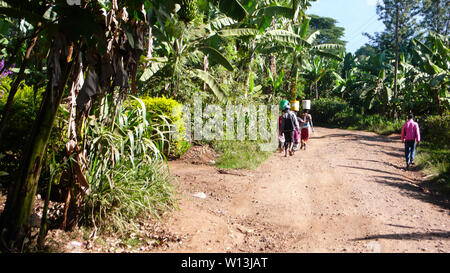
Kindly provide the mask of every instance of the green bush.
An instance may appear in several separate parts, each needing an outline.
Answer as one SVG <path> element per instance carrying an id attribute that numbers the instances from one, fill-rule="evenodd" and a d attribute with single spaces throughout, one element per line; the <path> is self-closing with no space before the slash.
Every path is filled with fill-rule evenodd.
<path id="1" fill-rule="evenodd" d="M 348 129 L 354 129 L 371 131 L 380 134 L 385 134 L 400 133 L 403 122 L 399 120 L 393 120 L 377 114 L 368 115 L 356 114 L 353 108 L 351 108 L 349 104 L 340 98 L 321 98 L 323 99 L 316 100 L 312 102 L 310 114 L 312 115 L 314 124 L 318 125 L 336 127 Z"/>
<path id="2" fill-rule="evenodd" d="M 449 147 L 450 143 L 450 111 L 446 111 L 442 116 L 436 115 L 428 116 L 420 123 L 423 139 L 429 142 L 432 142 L 441 145 L 445 147 Z"/>
<path id="3" fill-rule="evenodd" d="M 182 104 L 175 100 L 170 98 L 166 98 L 164 97 L 145 97 L 140 99 L 144 102 L 147 112 L 147 119 L 154 124 L 155 132 L 152 132 L 152 139 L 156 140 L 160 145 L 161 150 L 164 154 L 178 156 L 182 153 L 186 144 L 185 140 L 180 135 L 182 135 L 184 131 L 184 123 L 182 117 L 183 116 L 182 109 Z M 178 137 L 174 137 L 174 132 L 179 132 Z"/>
<path id="4" fill-rule="evenodd" d="M 312 115 L 314 124 L 320 125 L 341 126 L 337 123 L 343 123 L 350 115 L 351 117 L 352 110 L 347 102 L 339 98 L 320 98 L 320 99 L 312 101 L 310 114 Z"/>
<path id="5" fill-rule="evenodd" d="M 354 126 L 358 129 L 371 131 L 382 135 L 386 135 L 394 133 L 400 133 L 404 121 L 398 120 L 392 120 L 377 114 L 371 115 L 365 115 L 357 114 L 355 118 L 356 122 Z"/>
<path id="6" fill-rule="evenodd" d="M 449 149 L 450 143 L 450 111 L 446 111 L 442 116 L 436 115 L 428 116 L 423 119 L 419 118 L 419 124 L 421 128 L 422 140 L 423 140 L 421 144 L 418 148 L 417 164 L 426 173 L 432 175 L 430 182 L 442 188 L 443 192 L 448 195 L 450 194 L 450 153 Z"/>

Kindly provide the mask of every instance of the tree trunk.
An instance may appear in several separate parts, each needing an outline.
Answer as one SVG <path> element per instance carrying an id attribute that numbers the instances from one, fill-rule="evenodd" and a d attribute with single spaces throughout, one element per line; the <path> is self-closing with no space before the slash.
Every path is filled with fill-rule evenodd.
<path id="1" fill-rule="evenodd" d="M 318 100 L 319 98 L 318 86 L 317 81 L 314 85 L 315 93 L 315 99 Z"/>
<path id="2" fill-rule="evenodd" d="M 276 78 L 276 59 L 275 55 L 271 55 L 269 61 L 270 59 L 269 64 L 269 68 L 271 72 L 273 78 Z"/>
<path id="3" fill-rule="evenodd" d="M 395 37 L 395 62 L 394 81 L 394 90 L 393 95 L 395 100 L 398 96 L 397 83 L 398 73 L 399 53 L 399 5 L 397 0 L 396 3 L 396 18 Z M 395 104 L 393 109 L 394 113 L 394 117 L 397 118 L 397 111 L 396 106 Z"/>
<path id="4" fill-rule="evenodd" d="M 441 99 L 440 98 L 440 91 L 441 90 L 437 89 L 436 94 L 436 99 L 437 111 L 438 115 L 442 115 Z"/>
<path id="5" fill-rule="evenodd" d="M 297 98 L 297 86 L 296 81 L 292 83 L 291 90 L 291 100 L 296 100 Z"/>
<path id="6" fill-rule="evenodd" d="M 245 91 L 244 98 L 246 101 L 248 97 L 248 93 L 250 88 L 250 81 L 252 74 L 252 64 L 254 56 L 254 41 L 251 41 L 250 44 L 251 53 L 250 58 L 248 65 L 248 72 L 245 85 Z"/>
<path id="7" fill-rule="evenodd" d="M 151 58 L 153 55 L 153 38 L 152 31 L 152 27 L 149 23 L 148 38 L 148 45 L 147 54 L 147 58 Z"/>
<path id="8" fill-rule="evenodd" d="M 208 55 L 204 55 L 203 62 L 203 68 L 204 72 L 208 72 L 209 68 L 209 62 Z M 207 85 L 205 81 L 203 84 L 203 91 L 206 91 L 207 89 Z"/>
<path id="9" fill-rule="evenodd" d="M 72 63 L 67 63 L 65 58 L 58 58 L 59 63 L 62 64 L 60 77 L 57 80 L 57 87 L 51 76 L 47 87 L 46 92 L 41 105 L 40 111 L 34 124 L 30 141 L 22 160 L 21 165 L 21 174 L 17 181 L 9 189 L 5 208 L 0 219 L 0 238 L 2 242 L 2 247 L 9 251 L 22 248 L 22 244 L 29 227 L 27 223 L 29 216 L 32 211 L 39 178 L 42 166 L 42 162 L 58 108 L 61 102 L 65 85 L 66 85 Z M 64 52 L 66 46 L 62 41 L 59 48 L 55 47 L 60 52 Z M 61 55 L 66 55 L 63 53 L 59 53 Z"/>

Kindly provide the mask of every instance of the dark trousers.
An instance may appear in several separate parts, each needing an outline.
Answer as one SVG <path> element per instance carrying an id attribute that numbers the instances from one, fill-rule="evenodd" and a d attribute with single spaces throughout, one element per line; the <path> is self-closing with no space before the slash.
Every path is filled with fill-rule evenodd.
<path id="1" fill-rule="evenodd" d="M 284 148 L 290 148 L 291 144 L 293 143 L 295 139 L 294 135 L 294 131 L 284 131 L 284 135 L 285 139 Z"/>
<path id="2" fill-rule="evenodd" d="M 415 154 L 416 143 L 415 140 L 406 140 L 405 143 L 405 157 L 407 166 L 414 162 Z"/>

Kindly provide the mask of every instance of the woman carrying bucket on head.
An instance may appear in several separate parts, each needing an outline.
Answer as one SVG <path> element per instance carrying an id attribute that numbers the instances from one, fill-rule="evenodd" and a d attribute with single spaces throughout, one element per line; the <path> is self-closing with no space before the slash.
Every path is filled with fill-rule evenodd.
<path id="1" fill-rule="evenodd" d="M 283 108 L 283 112 L 281 122 L 280 128 L 280 132 L 284 135 L 285 141 L 284 146 L 285 156 L 286 158 L 288 151 L 290 156 L 294 155 L 294 151 L 292 149 L 295 139 L 295 130 L 299 130 L 299 124 L 297 120 L 297 118 L 294 112 L 290 110 L 291 108 L 288 102 Z"/>
<path id="2" fill-rule="evenodd" d="M 300 126 L 299 128 L 295 128 L 294 131 L 293 147 L 292 148 L 293 153 L 294 155 L 295 151 L 299 150 L 300 138 Z M 299 111 L 299 101 L 295 100 L 291 100 L 290 102 L 291 106 L 291 110 L 294 112 L 297 119 L 298 124 L 300 125 L 300 121 L 297 116 L 297 115 Z"/>
<path id="3" fill-rule="evenodd" d="M 284 151 L 284 147 L 285 139 L 283 132 L 281 131 L 282 117 L 282 113 L 279 117 L 278 122 L 278 136 L 279 146 L 278 144 L 279 152 L 280 152 Z M 280 103 L 280 110 L 283 112 L 286 106 L 290 104 L 289 103 L 287 100 L 281 100 Z"/>
<path id="4" fill-rule="evenodd" d="M 302 149 L 306 150 L 306 144 L 309 138 L 311 129 L 314 133 L 313 121 L 312 123 L 312 117 L 309 113 L 310 107 L 310 102 L 309 100 L 305 100 L 301 103 L 303 103 L 303 107 L 304 111 L 301 115 L 301 120 L 303 121 L 301 125 L 301 144 L 300 149 Z"/>

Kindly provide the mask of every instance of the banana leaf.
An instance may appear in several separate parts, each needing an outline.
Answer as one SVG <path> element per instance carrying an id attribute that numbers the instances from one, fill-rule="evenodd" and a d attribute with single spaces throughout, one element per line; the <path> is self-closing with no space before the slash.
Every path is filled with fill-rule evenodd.
<path id="1" fill-rule="evenodd" d="M 202 47 L 198 49 L 204 53 L 204 54 L 208 55 L 210 59 L 219 64 L 220 64 L 226 68 L 227 70 L 232 71 L 234 70 L 234 68 L 230 62 L 217 50 L 215 48 L 209 47 Z"/>
<path id="2" fill-rule="evenodd" d="M 223 102 L 226 101 L 227 97 L 225 93 L 213 77 L 208 73 L 202 70 L 198 69 L 193 69 L 195 70 L 190 71 L 191 76 L 196 77 L 200 79 L 206 83 L 210 88 L 219 100 Z"/>
<path id="3" fill-rule="evenodd" d="M 294 14 L 294 10 L 291 8 L 280 6 L 268 6 L 270 7 L 266 7 L 256 10 L 252 15 L 252 16 L 259 17 L 266 16 L 264 17 L 282 16 L 289 19 L 293 18 Z"/>
<path id="4" fill-rule="evenodd" d="M 220 11 L 222 12 L 233 19 L 238 21 L 242 21 L 244 19 L 248 16 L 248 12 L 246 10 L 238 0 L 219 0 L 218 6 Z"/>
<path id="5" fill-rule="evenodd" d="M 218 34 L 223 37 L 233 37 L 250 36 L 254 36 L 259 34 L 259 30 L 258 29 L 250 28 L 237 28 L 233 29 L 224 29 L 219 31 Z"/>
<path id="6" fill-rule="evenodd" d="M 276 29 L 278 30 L 272 30 L 268 31 L 263 35 L 266 37 L 272 40 L 278 41 L 284 43 L 289 43 L 295 45 L 307 46 L 309 47 L 312 45 L 306 41 L 298 35 L 292 32 Z"/>

